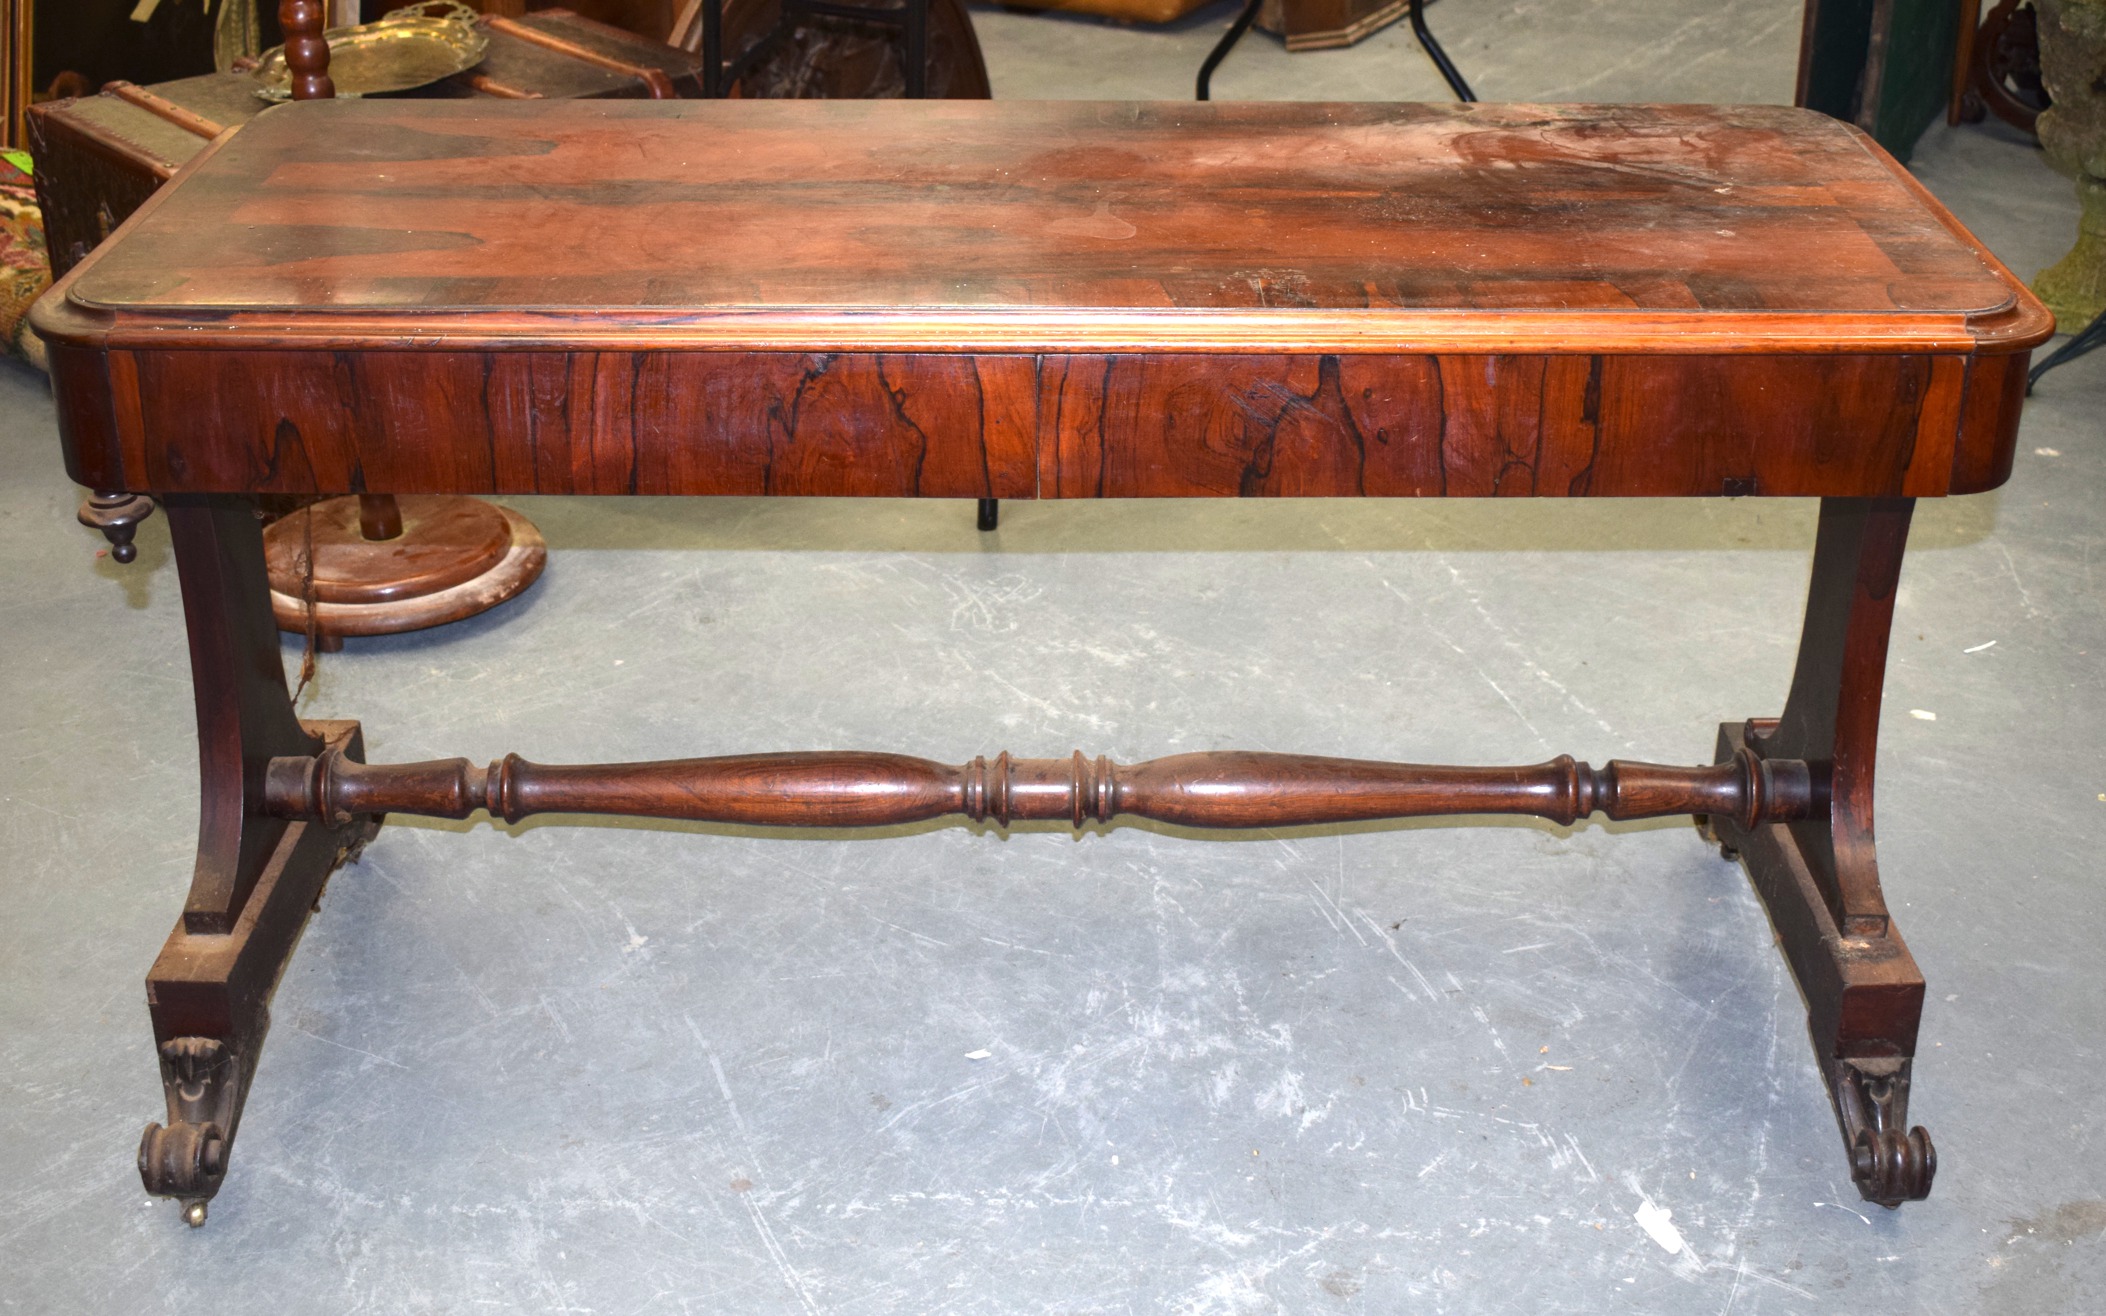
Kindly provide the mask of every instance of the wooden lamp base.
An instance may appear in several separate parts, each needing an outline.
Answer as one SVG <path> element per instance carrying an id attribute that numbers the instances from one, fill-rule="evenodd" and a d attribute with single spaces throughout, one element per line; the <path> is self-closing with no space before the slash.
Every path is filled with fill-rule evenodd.
<path id="1" fill-rule="evenodd" d="M 546 564 L 546 545 L 534 525 L 518 513 L 478 499 L 455 496 L 345 497 L 329 499 L 279 519 L 264 530 L 273 614 L 281 631 L 305 632 L 311 598 L 317 636 L 331 649 L 344 636 L 389 634 L 437 626 L 480 613 L 520 594 L 538 578 Z"/>

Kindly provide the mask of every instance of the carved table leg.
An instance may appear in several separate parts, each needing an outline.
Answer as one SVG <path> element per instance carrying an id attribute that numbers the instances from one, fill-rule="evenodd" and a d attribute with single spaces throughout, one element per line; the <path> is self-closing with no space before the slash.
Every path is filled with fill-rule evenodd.
<path id="1" fill-rule="evenodd" d="M 1728 857 L 1739 856 L 1769 914 L 1807 1005 L 1813 1044 L 1837 1113 L 1857 1186 L 1866 1199 L 1888 1207 L 1927 1196 L 1936 1168 L 1935 1150 L 1923 1128 L 1906 1128 L 1910 1075 L 1925 985 L 1885 906 L 1876 869 L 1872 811 L 1875 749 L 1889 631 L 1913 499 L 1829 499 L 1822 503 L 1806 617 L 1792 686 L 1782 717 L 1722 726 L 1718 744 L 1719 762 L 1731 761 L 1744 747 L 1761 760 L 1804 760 L 1812 772 L 1817 805 L 1809 818 L 1750 826 L 1716 813 L 1703 824 Z"/>
<path id="2" fill-rule="evenodd" d="M 300 723 L 286 691 L 257 518 L 245 500 L 191 495 L 163 498 L 181 580 L 198 717 L 201 771 L 201 825 L 197 859 L 186 908 L 148 976 L 147 991 L 166 1097 L 168 1123 L 147 1125 L 138 1164 L 147 1192 L 181 1199 L 186 1221 L 197 1226 L 220 1185 L 268 1021 L 267 1002 L 330 872 L 372 836 L 377 817 L 353 816 L 337 824 L 277 819 L 262 811 L 264 769 L 273 757 L 311 757 L 330 750 L 363 759 L 356 722 Z"/>

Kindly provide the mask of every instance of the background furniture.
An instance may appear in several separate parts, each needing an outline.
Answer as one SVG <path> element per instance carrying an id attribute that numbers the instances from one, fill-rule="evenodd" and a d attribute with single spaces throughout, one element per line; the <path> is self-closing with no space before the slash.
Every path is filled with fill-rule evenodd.
<path id="1" fill-rule="evenodd" d="M 1408 16 L 1416 40 L 1460 102 L 1473 102 L 1476 97 L 1461 74 L 1427 26 L 1423 12 L 1425 0 L 1404 0 L 1401 9 Z M 1247 0 L 1245 4 L 1222 37 L 1203 62 L 1197 78 L 1195 100 L 1206 101 L 1210 99 L 1210 81 L 1213 73 L 1259 16 L 1263 0 Z"/>
<path id="2" fill-rule="evenodd" d="M 2106 344 L 2106 3 L 2101 0 L 2037 0 L 2043 78 L 2053 101 L 2037 120 L 2037 131 L 2051 164 L 2074 180 L 2081 208 L 2075 244 L 2064 257 L 2034 278 L 2034 288 L 2073 337 L 2034 370 L 2033 377 Z"/>
<path id="3" fill-rule="evenodd" d="M 1263 0 L 1254 21 L 1258 28 L 1279 35 L 1290 52 L 1350 46 L 1406 16 L 1407 0 Z M 1013 8 L 1087 14 L 1139 23 L 1162 24 L 1173 22 L 1202 7 L 1207 0 L 1017 0 Z"/>
<path id="4" fill-rule="evenodd" d="M 897 4 L 791 0 L 686 0 L 668 38 L 677 46 L 702 54 L 707 68 L 713 56 L 721 72 L 705 93 L 760 98 L 905 98 L 984 99 L 992 95 L 984 63 L 964 0 L 903 0 Z"/>
<path id="5" fill-rule="evenodd" d="M 220 131 L 246 123 L 268 108 L 245 73 L 211 73 L 143 87 L 118 82 L 99 94 L 42 105 L 27 116 L 30 146 L 38 161 L 37 180 L 56 275 L 67 272 Z M 412 99 L 476 97 L 577 99 L 644 98 L 660 85 L 674 95 L 700 94 L 700 60 L 678 49 L 594 22 L 565 9 L 543 9 L 513 23 L 482 24 L 490 46 L 477 68 L 402 96 Z"/>
<path id="6" fill-rule="evenodd" d="M 533 526 L 516 512 L 473 499 L 411 500 L 370 496 L 309 507 L 304 500 L 279 500 L 270 534 L 274 610 L 282 629 L 307 632 L 322 650 L 338 647 L 343 637 L 420 629 L 483 612 L 529 588 L 545 565 L 545 548 Z M 28 117 L 55 271 L 63 275 L 213 138 L 267 109 L 246 73 L 212 73 L 149 88 L 116 82 L 99 95 L 38 106 Z M 516 20 L 490 15 L 479 22 L 490 43 L 483 61 L 471 70 L 402 95 L 407 99 L 642 98 L 700 92 L 698 59 L 556 8 Z M 119 561 L 129 560 L 137 524 L 152 511 L 150 501 L 107 491 L 89 499 L 81 519 L 109 536 Z"/>
<path id="7" fill-rule="evenodd" d="M 1255 26 L 1279 35 L 1288 51 L 1328 49 L 1352 45 L 1407 16 L 1408 0 L 1262 0 Z"/>
<path id="8" fill-rule="evenodd" d="M 215 12 L 196 2 L 121 0 L 7 0 L 13 23 L 10 46 L 10 108 L 16 113 L 34 101 L 86 93 L 110 80 L 161 81 L 212 71 Z M 21 126 L 11 113 L 7 132 L 18 133 Z"/>
<path id="9" fill-rule="evenodd" d="M 1173 22 L 1203 7 L 1209 0 L 1020 0 L 1015 7 L 1024 9 L 1075 13 L 1139 23 L 1160 24 Z"/>
<path id="10" fill-rule="evenodd" d="M 1806 0 L 1796 103 L 1858 125 L 1905 162 L 1919 137 L 1948 105 L 1961 19 L 1956 0 Z"/>
<path id="11" fill-rule="evenodd" d="M 2037 0 L 2043 78 L 2053 102 L 2040 116 L 2036 128 L 2049 163 L 2074 181 L 2082 208 L 2075 245 L 2059 262 L 2038 274 L 2033 288 L 2071 332 L 2106 313 L 2106 0 Z"/>
<path id="12" fill-rule="evenodd" d="M 1979 0 L 1967 0 L 1961 5 L 1948 124 L 1980 121 L 1990 113 L 2030 134 L 2036 119 L 2049 102 L 2041 77 L 2036 10 L 2030 0 L 1999 0 L 1984 19 Z"/>

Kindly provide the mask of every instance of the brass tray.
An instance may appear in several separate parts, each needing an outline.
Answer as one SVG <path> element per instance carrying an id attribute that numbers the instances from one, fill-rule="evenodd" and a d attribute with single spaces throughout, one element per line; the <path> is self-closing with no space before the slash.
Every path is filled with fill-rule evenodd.
<path id="1" fill-rule="evenodd" d="M 339 99 L 407 90 L 429 84 L 472 68 L 482 60 L 488 44 L 486 34 L 472 22 L 474 11 L 454 2 L 442 17 L 426 12 L 436 6 L 415 5 L 389 13 L 376 22 L 324 32 L 330 51 L 329 74 Z M 291 99 L 290 76 L 282 44 L 262 54 L 254 72 L 257 96 L 276 103 Z"/>

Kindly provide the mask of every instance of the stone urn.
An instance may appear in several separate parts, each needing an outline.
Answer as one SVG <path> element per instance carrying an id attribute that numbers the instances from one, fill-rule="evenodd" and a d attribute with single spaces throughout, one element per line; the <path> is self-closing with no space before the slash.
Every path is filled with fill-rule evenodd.
<path id="1" fill-rule="evenodd" d="M 2051 165 L 2075 179 L 2082 209 L 2076 245 L 2064 258 L 2038 275 L 2032 287 L 2055 314 L 2062 330 L 2074 334 L 2106 312 L 2106 0 L 2035 0 L 2041 53 L 2042 79 L 2054 103 L 2038 120 L 2037 131 Z"/>

